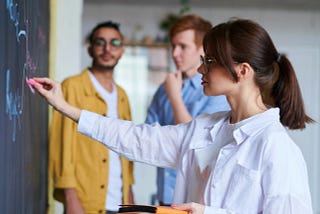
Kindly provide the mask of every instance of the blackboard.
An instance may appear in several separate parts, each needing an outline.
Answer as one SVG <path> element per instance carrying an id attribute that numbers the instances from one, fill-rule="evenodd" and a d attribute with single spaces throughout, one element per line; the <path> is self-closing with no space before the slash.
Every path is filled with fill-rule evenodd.
<path id="1" fill-rule="evenodd" d="M 45 213 L 47 200 L 47 175 L 48 113 L 48 108 L 46 103 L 36 94 L 31 93 L 26 83 L 25 79 L 35 76 L 48 76 L 49 16 L 49 0 L 0 0 L 0 77 L 0 154 L 0 213 L 12 214 L 31 213 L 29 214 L 41 213 Z"/>

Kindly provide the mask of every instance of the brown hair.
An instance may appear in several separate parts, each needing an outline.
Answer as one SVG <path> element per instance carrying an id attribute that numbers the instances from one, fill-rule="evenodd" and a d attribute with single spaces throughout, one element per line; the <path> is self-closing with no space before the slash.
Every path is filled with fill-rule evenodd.
<path id="1" fill-rule="evenodd" d="M 205 36 L 203 43 L 205 53 L 215 58 L 218 64 L 228 70 L 232 75 L 235 81 L 239 80 L 233 68 L 235 62 L 239 63 L 248 62 L 255 71 L 255 81 L 262 94 L 264 102 L 269 105 L 279 107 L 280 109 L 280 120 L 283 125 L 291 129 L 301 129 L 305 128 L 306 123 L 314 122 L 305 112 L 303 101 L 298 82 L 293 68 L 287 57 L 279 54 L 266 30 L 258 24 L 250 20 L 240 19 L 231 19 L 230 21 L 218 25 L 211 29 Z"/>
<path id="2" fill-rule="evenodd" d="M 209 21 L 205 20 L 199 16 L 191 14 L 192 15 L 187 15 L 179 17 L 174 23 L 171 27 L 169 31 L 169 36 L 171 40 L 176 34 L 186 30 L 190 30 L 190 29 L 195 31 L 195 43 L 198 47 L 202 46 L 202 42 L 205 34 L 208 31 L 212 28 L 212 24 Z"/>

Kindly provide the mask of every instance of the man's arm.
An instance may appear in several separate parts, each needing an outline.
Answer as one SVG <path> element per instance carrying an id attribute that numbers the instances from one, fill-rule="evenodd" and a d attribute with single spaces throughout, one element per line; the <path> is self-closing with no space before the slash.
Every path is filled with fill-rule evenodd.
<path id="1" fill-rule="evenodd" d="M 169 73 L 166 78 L 164 83 L 165 89 L 165 90 L 170 101 L 170 102 L 173 112 L 175 124 L 184 123 L 190 122 L 192 119 L 192 117 L 189 112 L 183 101 L 181 93 L 182 85 L 183 83 L 181 71 L 176 73 Z"/>
<path id="2" fill-rule="evenodd" d="M 129 191 L 129 204 L 135 204 L 133 190 L 132 191 L 132 186 L 130 186 Z"/>
<path id="3" fill-rule="evenodd" d="M 69 189 L 64 189 L 65 199 L 65 208 L 66 214 L 85 214 L 85 211 L 79 199 L 75 188 L 67 188 Z"/>

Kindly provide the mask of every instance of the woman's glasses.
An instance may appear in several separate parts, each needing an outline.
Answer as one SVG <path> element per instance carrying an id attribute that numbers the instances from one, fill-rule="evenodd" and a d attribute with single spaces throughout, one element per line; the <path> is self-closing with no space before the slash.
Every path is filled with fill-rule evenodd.
<path id="1" fill-rule="evenodd" d="M 200 55 L 200 61 L 203 66 L 204 64 L 204 66 L 206 70 L 207 73 L 209 70 L 209 66 L 211 63 L 215 63 L 217 61 L 213 58 L 208 56 L 204 56 Z"/>

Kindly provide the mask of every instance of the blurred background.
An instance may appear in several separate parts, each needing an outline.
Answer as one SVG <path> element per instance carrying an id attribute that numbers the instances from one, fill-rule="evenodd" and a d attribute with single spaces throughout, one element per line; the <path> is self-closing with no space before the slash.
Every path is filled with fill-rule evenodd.
<path id="1" fill-rule="evenodd" d="M 50 76 L 56 80 L 61 81 L 68 76 L 78 73 L 90 64 L 91 60 L 88 56 L 85 38 L 91 29 L 99 22 L 107 20 L 112 20 L 121 24 L 121 29 L 125 37 L 125 53 L 116 69 L 115 77 L 117 82 L 126 90 L 129 96 L 134 122 L 139 123 L 144 122 L 149 102 L 158 85 L 162 82 L 167 71 L 175 71 L 171 59 L 171 54 L 166 35 L 166 24 L 174 16 L 184 13 L 192 13 L 200 15 L 209 20 L 215 25 L 221 22 L 227 21 L 231 17 L 235 17 L 252 19 L 258 22 L 268 31 L 280 53 L 285 53 L 292 62 L 296 70 L 305 102 L 306 110 L 316 121 L 320 121 L 319 103 L 320 81 L 320 0 L 226 0 L 222 1 L 214 0 L 163 0 L 159 1 L 141 0 L 70 0 L 66 1 L 60 0 L 51 0 L 50 5 L 51 14 L 50 53 Z M 319 123 L 307 126 L 304 131 L 295 131 L 290 134 L 303 152 L 308 166 L 310 187 L 312 194 L 314 213 L 320 213 L 320 155 L 319 136 L 320 130 Z M 155 167 L 139 163 L 135 163 L 135 182 L 134 189 L 136 204 L 154 204 L 153 195 L 156 191 Z M 55 208 L 51 213 L 62 213 L 60 203 L 55 203 Z"/>

